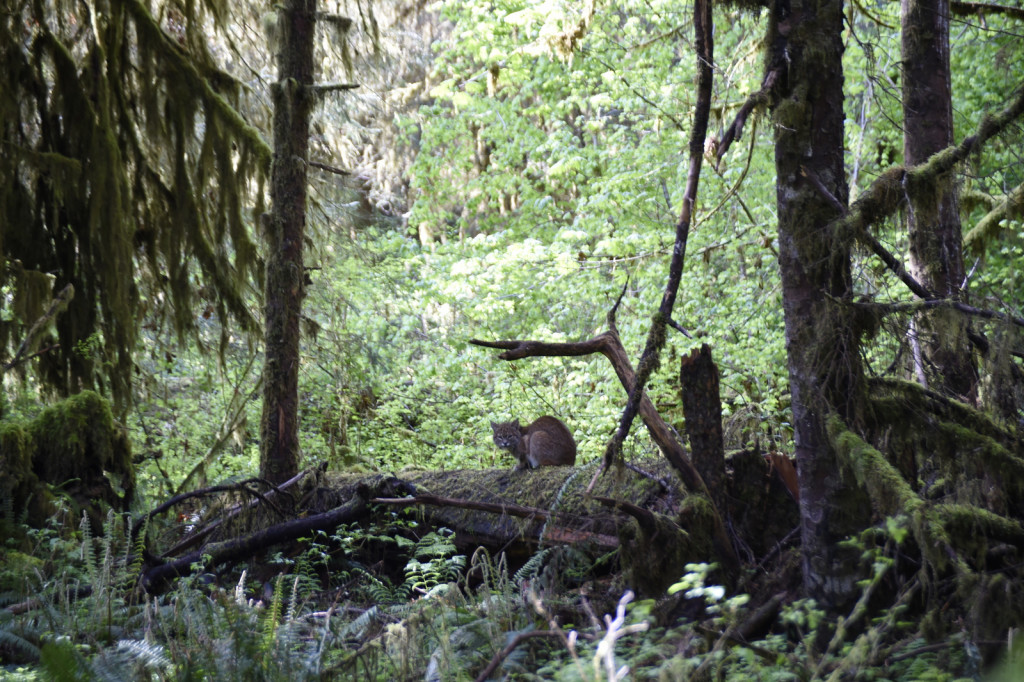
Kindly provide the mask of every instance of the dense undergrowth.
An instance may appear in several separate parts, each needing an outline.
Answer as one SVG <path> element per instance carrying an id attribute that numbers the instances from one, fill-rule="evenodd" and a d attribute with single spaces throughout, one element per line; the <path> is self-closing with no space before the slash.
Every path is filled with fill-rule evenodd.
<path id="1" fill-rule="evenodd" d="M 695 563 L 660 600 L 637 600 L 615 577 L 596 577 L 559 559 L 560 548 L 543 549 L 516 572 L 481 550 L 470 557 L 458 555 L 449 532 L 420 530 L 414 520 L 398 515 L 386 527 L 346 528 L 308 540 L 300 551 L 269 558 L 257 579 L 245 570 L 183 579 L 159 596 L 144 595 L 135 584 L 140 563 L 123 518 L 110 514 L 102 535 L 94 534 L 87 520 L 75 531 L 55 521 L 43 529 L 17 528 L 18 552 L 9 548 L 0 577 L 6 610 L 0 612 L 0 652 L 6 660 L 0 678 L 14 680 L 226 680 L 385 679 L 473 680 L 492 664 L 490 679 L 582 680 L 648 679 L 661 680 L 868 680 L 943 681 L 980 679 L 985 661 L 968 632 L 925 642 L 912 615 L 913 590 L 908 589 L 892 609 L 876 612 L 867 607 L 872 593 L 884 583 L 893 560 L 865 545 L 865 556 L 875 567 L 861 603 L 844 619 L 830 624 L 812 602 L 796 601 L 783 605 L 775 626 L 748 639 L 745 628 L 765 602 L 755 594 L 730 594 L 716 583 L 715 567 Z M 1012 646 L 1002 665 L 987 669 L 984 680 L 1009 682 L 1024 673 L 1024 653 Z M 382 547 L 405 569 L 390 575 L 364 560 Z M 796 556 L 784 552 L 774 568 L 794 563 Z"/>

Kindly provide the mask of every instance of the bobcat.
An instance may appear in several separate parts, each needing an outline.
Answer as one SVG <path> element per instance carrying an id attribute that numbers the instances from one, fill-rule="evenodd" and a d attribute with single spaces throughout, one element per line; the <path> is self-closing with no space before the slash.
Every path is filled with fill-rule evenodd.
<path id="1" fill-rule="evenodd" d="M 500 448 L 509 451 L 518 459 L 517 470 L 549 465 L 573 465 L 576 457 L 576 444 L 571 433 L 562 421 L 552 416 L 542 416 L 525 428 L 520 426 L 518 419 L 511 422 L 497 423 L 491 422 L 494 443 Z"/>

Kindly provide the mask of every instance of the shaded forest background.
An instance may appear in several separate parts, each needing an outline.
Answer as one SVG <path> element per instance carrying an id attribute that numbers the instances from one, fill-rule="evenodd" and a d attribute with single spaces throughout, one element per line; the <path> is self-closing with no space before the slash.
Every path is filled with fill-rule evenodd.
<path id="1" fill-rule="evenodd" d="M 609 3 L 333 3 L 315 36 L 316 94 L 309 145 L 298 400 L 300 466 L 355 473 L 512 468 L 490 440 L 490 422 L 556 414 L 576 435 L 580 466 L 598 467 L 626 399 L 612 368 L 594 357 L 552 357 L 507 364 L 469 343 L 470 338 L 580 342 L 601 333 L 618 298 L 616 326 L 626 352 L 638 359 L 663 292 L 687 179 L 688 148 L 697 98 L 692 7 L 677 2 Z M 41 418 L 57 399 L 96 390 L 112 407 L 83 406 L 87 420 L 113 418 L 126 426 L 132 465 L 113 456 L 98 463 L 141 512 L 185 491 L 249 479 L 259 470 L 266 212 L 270 210 L 272 96 L 282 19 L 273 8 L 249 3 L 110 2 L 13 3 L 0 27 L 7 86 L 0 113 L 4 136 L 0 178 L 2 414 L 7 425 Z M 878 400 L 861 422 L 830 423 L 831 449 L 867 465 L 840 478 L 875 515 L 850 555 L 894 562 L 860 577 L 903 606 L 936 616 L 936 602 L 1023 604 L 1012 578 L 1020 543 L 1023 281 L 1018 274 L 1024 242 L 1020 111 L 1024 58 L 1020 9 L 953 2 L 949 23 L 952 143 L 961 143 L 1006 112 L 1003 128 L 951 165 L 963 235 L 963 281 L 934 321 L 895 270 L 862 241 L 838 235 L 850 247 L 848 303 L 858 304 L 856 359 Z M 788 95 L 755 101 L 789 28 L 778 4 L 734 3 L 713 8 L 715 53 L 707 149 L 673 318 L 690 336 L 670 329 L 646 391 L 666 422 L 685 435 L 677 363 L 693 348 L 709 343 L 719 368 L 726 448 L 794 456 L 797 447 L 780 270 L 780 183 L 775 154 Z M 904 101 L 899 2 L 834 4 L 842 50 L 841 162 L 849 192 L 832 194 L 845 210 L 876 189 L 899 195 L 870 220 L 874 242 L 910 268 L 909 226 L 917 214 L 907 182 L 884 185 L 904 163 Z M 791 610 L 772 648 L 791 657 L 777 668 L 823 676 L 877 664 L 878 657 L 850 658 L 857 634 L 816 627 L 831 605 L 802 603 Z M 26 563 L 10 563 L 12 594 L 67 584 L 60 565 L 30 560 L 48 543 L 61 544 L 71 567 L 97 586 L 104 560 L 70 560 L 73 548 L 98 542 L 123 549 L 128 576 L 133 535 L 117 538 L 117 523 L 67 536 L 56 522 L 20 545 Z M 935 673 L 965 674 L 993 652 L 1018 623 L 1002 611 L 989 622 L 977 611 L 964 623 L 887 626 L 886 636 L 954 638 L 955 661 L 915 658 Z M 445 535 L 412 533 L 406 553 L 426 566 L 382 582 L 348 566 L 343 582 L 379 608 L 408 598 L 398 588 L 426 572 L 430 589 L 458 577 L 465 564 Z M 291 597 L 280 583 L 265 596 L 273 615 L 236 616 L 265 672 L 279 649 L 315 638 L 318 626 L 271 638 L 303 602 L 297 582 Z M 374 659 L 374 675 L 422 675 L 441 636 L 419 635 L 393 611 L 385 661 Z M 957 394 L 920 342 L 967 326 L 977 340 L 968 354 L 977 379 Z M 182 662 L 150 640 L 128 658 L 132 664 L 181 673 Z M 882 578 L 902 559 L 922 564 L 924 598 Z M 646 432 L 634 427 L 623 446 L 626 461 L 659 455 Z M 21 520 L 33 501 L 5 482 L 5 519 Z M 740 602 L 709 611 L 720 634 L 746 619 Z M 670 676 L 701 668 L 659 651 L 644 654 Z M 315 592 L 316 560 L 278 557 Z M 327 545 L 349 547 L 385 530 L 338 530 Z M 697 567 L 680 578 L 700 601 L 710 569 Z M 752 101 L 746 125 L 725 150 L 729 127 Z M 955 503 L 956 520 L 924 513 L 943 502 Z M 2 633 L 40 645 L 4 616 Z M 487 588 L 508 597 L 516 588 L 507 574 Z M 525 632 L 532 617 L 518 613 L 503 632 Z M 957 538 L 976 533 L 992 542 L 966 549 Z M 448 670 L 480 668 L 447 654 Z M 373 625 L 346 623 L 368 641 Z M 4 436 L 3 455 L 13 462 L 13 436 Z M 339 655 L 344 673 L 361 651 Z M 631 612 L 642 623 L 653 600 Z M 881 450 L 898 474 L 872 459 Z M 699 653 L 722 659 L 725 644 Z M 906 432 L 874 414 L 913 425 Z M 201 588 L 186 601 L 201 610 Z"/>

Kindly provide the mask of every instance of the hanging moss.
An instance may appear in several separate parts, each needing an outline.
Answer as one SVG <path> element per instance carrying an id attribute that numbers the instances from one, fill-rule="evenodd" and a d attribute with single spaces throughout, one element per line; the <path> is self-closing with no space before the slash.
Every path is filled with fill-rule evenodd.
<path id="1" fill-rule="evenodd" d="M 844 469 L 852 472 L 858 484 L 866 489 L 876 512 L 881 516 L 888 517 L 904 514 L 909 518 L 913 535 L 923 555 L 931 566 L 937 569 L 946 568 L 951 558 L 960 562 L 949 550 L 950 540 L 937 514 L 910 486 L 895 467 L 890 464 L 884 455 L 846 427 L 838 417 L 834 416 L 828 422 L 829 437 L 836 449 L 838 458 Z"/>
<path id="2" fill-rule="evenodd" d="M 907 429 L 921 424 L 921 415 L 926 413 L 957 424 L 976 433 L 987 436 L 1006 446 L 1017 441 L 1015 435 L 1004 429 L 983 412 L 961 402 L 952 400 L 931 391 L 917 383 L 905 380 L 886 378 L 874 378 L 869 381 L 869 391 L 876 406 L 874 411 L 877 418 L 891 424 L 903 424 Z"/>
<path id="3" fill-rule="evenodd" d="M 4 100 L 19 106 L 0 106 L 0 123 L 6 147 L 17 152 L 0 156 L 0 217 L 0 259 L 21 261 L 25 270 L 56 274 L 55 289 L 72 283 L 77 296 L 56 323 L 59 345 L 39 359 L 39 375 L 60 393 L 71 394 L 83 388 L 106 387 L 120 411 L 129 401 L 130 374 L 141 314 L 166 316 L 181 337 L 194 332 L 200 287 L 205 287 L 203 304 L 212 304 L 223 324 L 222 348 L 234 322 L 251 335 L 259 328 L 245 299 L 261 276 L 250 211 L 262 213 L 262 186 L 272 160 L 269 148 L 258 132 L 236 109 L 243 86 L 216 66 L 208 48 L 208 21 L 223 28 L 228 5 L 221 0 L 190 2 L 179 8 L 181 36 L 170 36 L 139 0 L 112 0 L 95 9 L 71 3 L 58 9 L 40 2 L 19 5 L 19 15 L 0 22 L 0 44 L 12 46 L 0 52 L 0 69 L 15 75 Z M 21 340 L 6 327 L 1 338 L 8 349 Z M 167 308 L 142 310 L 143 301 L 167 301 Z M 0 271 L 0 285 L 8 284 L 10 271 Z"/>
<path id="4" fill-rule="evenodd" d="M 941 434 L 939 437 L 955 444 L 957 451 L 977 459 L 984 471 L 1000 482 L 1004 492 L 1019 493 L 1024 489 L 1024 457 L 1018 452 L 1013 452 L 990 437 L 982 435 L 971 429 L 954 423 L 940 422 L 938 428 Z"/>
<path id="5" fill-rule="evenodd" d="M 976 552 L 985 552 L 992 541 L 1007 542 L 1019 547 L 1024 545 L 1024 526 L 1017 520 L 1008 518 L 984 509 L 967 505 L 951 504 L 944 504 L 936 507 L 936 515 L 957 547 L 967 549 L 973 548 Z M 979 557 L 977 564 L 984 565 L 984 557 Z"/>
<path id="6" fill-rule="evenodd" d="M 878 512 L 885 516 L 903 512 L 912 513 L 923 503 L 896 469 L 889 464 L 884 455 L 847 428 L 837 416 L 833 416 L 828 422 L 829 436 L 835 447 L 841 463 L 854 474 L 858 484 L 866 488 Z"/>
<path id="7" fill-rule="evenodd" d="M 1003 200 L 994 206 L 990 206 L 990 210 L 964 237 L 964 244 L 965 250 L 969 249 L 974 256 L 982 256 L 987 250 L 992 242 L 999 236 L 1009 221 L 1024 219 L 1024 183 L 1013 189 Z"/>

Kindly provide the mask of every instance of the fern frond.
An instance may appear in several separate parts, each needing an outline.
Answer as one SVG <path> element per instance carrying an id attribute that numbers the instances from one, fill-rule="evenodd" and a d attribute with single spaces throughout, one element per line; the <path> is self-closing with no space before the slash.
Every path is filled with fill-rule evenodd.
<path id="1" fill-rule="evenodd" d="M 275 580 L 273 594 L 262 623 L 262 636 L 261 651 L 265 654 L 272 650 L 277 631 L 278 623 L 281 616 L 283 599 L 282 592 L 283 575 L 278 575 Z"/>
<path id="2" fill-rule="evenodd" d="M 25 658 L 33 660 L 38 660 L 40 656 L 40 648 L 22 636 L 11 631 L 5 628 L 3 623 L 0 623 L 0 650 L 17 651 Z"/>
<path id="3" fill-rule="evenodd" d="M 172 664 L 166 655 L 164 647 L 144 640 L 119 640 L 117 644 L 117 650 L 135 660 L 148 670 L 168 671 Z"/>
<path id="4" fill-rule="evenodd" d="M 96 573 L 95 552 L 93 545 L 93 533 L 90 520 L 88 514 L 83 512 L 80 527 L 82 534 L 82 556 L 83 562 L 89 574 L 90 579 L 94 584 L 97 579 Z"/>
<path id="5" fill-rule="evenodd" d="M 543 567 L 545 560 L 551 552 L 551 548 L 546 548 L 538 551 L 517 571 L 513 577 L 514 582 L 518 583 L 535 578 L 539 574 Z"/>
<path id="6" fill-rule="evenodd" d="M 366 610 L 362 614 L 352 621 L 343 625 L 338 632 L 338 638 L 343 639 L 352 638 L 361 639 L 373 624 L 382 618 L 383 615 L 379 607 L 375 605 Z"/>
<path id="7" fill-rule="evenodd" d="M 285 623 L 292 623 L 295 619 L 298 600 L 298 589 L 300 577 L 296 575 L 293 581 L 292 588 L 287 611 L 285 617 Z"/>

